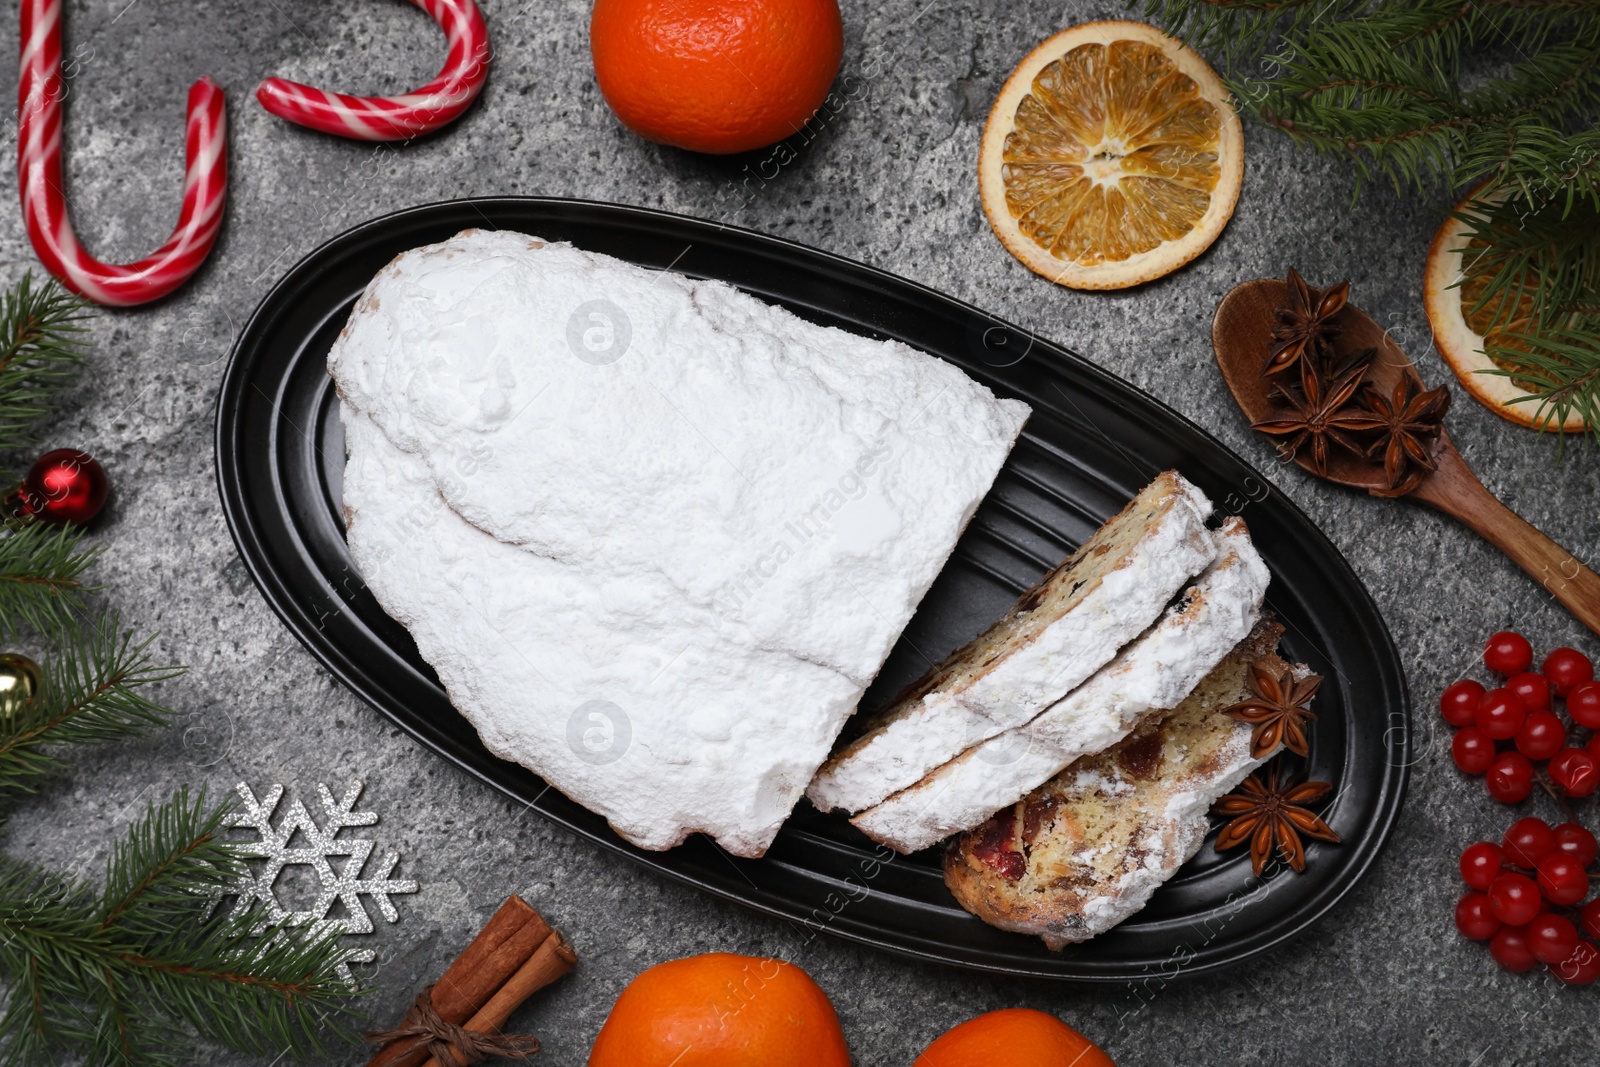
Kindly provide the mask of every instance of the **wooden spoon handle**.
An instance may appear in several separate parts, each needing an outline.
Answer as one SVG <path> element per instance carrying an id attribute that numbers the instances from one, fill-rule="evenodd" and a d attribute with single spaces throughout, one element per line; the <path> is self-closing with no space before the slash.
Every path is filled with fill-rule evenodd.
<path id="1" fill-rule="evenodd" d="M 1411 494 L 1414 498 L 1461 521 L 1506 554 L 1592 631 L 1600 635 L 1600 577 L 1572 554 L 1505 506 L 1479 481 L 1452 445 L 1437 449 L 1438 469 Z"/>

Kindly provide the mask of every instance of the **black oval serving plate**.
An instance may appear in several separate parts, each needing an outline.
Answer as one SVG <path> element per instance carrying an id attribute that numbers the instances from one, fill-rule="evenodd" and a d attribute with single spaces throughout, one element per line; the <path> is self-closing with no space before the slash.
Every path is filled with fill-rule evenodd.
<path id="1" fill-rule="evenodd" d="M 930 289 L 858 263 L 757 233 L 640 208 L 552 198 L 495 198 L 425 205 L 366 223 L 328 242 L 292 269 L 263 300 L 235 345 L 218 400 L 217 469 L 224 510 L 244 560 L 272 607 L 315 656 L 356 693 L 440 755 L 568 828 L 649 868 L 812 932 L 832 935 L 921 959 L 1000 974 L 1096 983 L 1205 973 L 1272 949 L 1309 927 L 1357 883 L 1382 848 L 1402 802 L 1410 756 L 1406 693 L 1398 653 L 1374 604 L 1337 550 L 1300 511 L 1219 442 L 1142 392 L 1062 348 Z M 1344 844 L 1311 844 L 1308 872 L 1252 879 L 1246 857 L 1205 848 L 1132 919 L 1086 944 L 1052 954 L 1038 940 L 990 928 L 958 907 L 944 887 L 935 852 L 893 860 L 840 818 L 820 815 L 803 800 L 764 860 L 734 859 L 703 837 L 661 854 L 637 850 L 529 771 L 491 756 L 449 701 L 405 631 L 381 610 L 347 557 L 339 506 L 344 444 L 324 357 L 360 290 L 393 255 L 471 227 L 514 229 L 655 267 L 724 280 L 812 320 L 880 338 L 892 337 L 951 361 L 999 393 L 1027 400 L 1035 414 L 987 498 L 862 703 L 878 707 L 927 666 L 918 651 L 940 656 L 976 634 L 1158 472 L 1174 466 L 1210 494 L 1223 512 L 1243 513 L 1273 573 L 1268 603 L 1287 626 L 1286 654 L 1328 677 L 1318 698 L 1308 773 L 1336 784 L 1326 815 Z"/>

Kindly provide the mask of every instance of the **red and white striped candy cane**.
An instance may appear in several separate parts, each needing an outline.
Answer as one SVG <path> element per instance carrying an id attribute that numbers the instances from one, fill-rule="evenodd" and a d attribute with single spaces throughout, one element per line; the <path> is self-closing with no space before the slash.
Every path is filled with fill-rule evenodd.
<path id="1" fill-rule="evenodd" d="M 181 285 L 199 268 L 215 242 L 222 221 L 226 186 L 226 121 L 223 90 L 208 77 L 197 81 L 190 89 L 187 108 L 185 189 L 179 220 L 169 240 L 151 256 L 127 266 L 102 263 L 82 249 L 72 229 L 63 190 L 61 157 L 63 104 L 61 0 L 21 0 L 18 169 L 19 187 L 29 237 L 42 264 L 67 287 L 104 306 L 131 306 L 155 300 Z"/>
<path id="2" fill-rule="evenodd" d="M 438 77 L 415 92 L 391 97 L 363 97 L 330 93 L 274 76 L 262 82 L 255 93 L 267 111 L 295 123 L 335 135 L 367 141 L 399 141 L 432 132 L 456 120 L 479 94 L 487 74 L 490 52 L 487 27 L 474 0 L 410 0 L 433 17 L 446 34 L 449 48 L 447 60 Z"/>

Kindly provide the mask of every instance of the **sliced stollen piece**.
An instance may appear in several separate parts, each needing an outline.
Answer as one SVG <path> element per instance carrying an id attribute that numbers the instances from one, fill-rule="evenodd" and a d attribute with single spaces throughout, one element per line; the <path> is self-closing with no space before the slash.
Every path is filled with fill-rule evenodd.
<path id="1" fill-rule="evenodd" d="M 1251 726 L 1226 716 L 1221 709 L 1247 698 L 1250 664 L 1263 661 L 1280 671 L 1286 665 L 1273 654 L 1282 626 L 1265 620 L 1166 718 L 1147 721 L 1113 749 L 1080 759 L 1027 797 L 952 842 L 944 858 L 945 882 L 962 906 L 986 922 L 1006 930 L 1041 936 L 1053 950 L 1094 937 L 1134 914 L 1199 849 L 1209 829 L 1208 809 L 1268 758 L 1251 757 Z"/>
<path id="2" fill-rule="evenodd" d="M 1216 538 L 1222 554 L 1160 621 L 1092 678 L 1027 725 L 978 744 L 918 782 L 851 820 L 867 835 L 904 853 L 917 852 L 952 834 L 975 827 L 993 813 L 1012 804 L 1078 758 L 1101 751 L 1123 739 L 1145 716 L 1176 707 L 1256 625 L 1270 574 L 1250 540 L 1244 521 L 1234 516 L 1225 523 Z"/>
<path id="3" fill-rule="evenodd" d="M 1205 494 L 1174 471 L 1164 472 L 1019 601 L 1005 617 L 932 670 L 872 723 L 864 734 L 827 761 L 806 793 L 820 810 L 862 811 L 907 787 L 973 745 L 1032 719 L 1111 660 L 1117 651 L 1147 628 L 1184 584 L 1215 559 L 1217 548 L 1205 522 L 1213 507 Z"/>

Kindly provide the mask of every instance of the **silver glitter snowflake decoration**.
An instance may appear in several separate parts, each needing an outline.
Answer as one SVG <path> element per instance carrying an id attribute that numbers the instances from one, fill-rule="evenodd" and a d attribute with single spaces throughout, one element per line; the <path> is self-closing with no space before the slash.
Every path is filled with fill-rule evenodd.
<path id="1" fill-rule="evenodd" d="M 260 870 L 241 879 L 232 889 L 239 897 L 236 909 L 260 903 L 263 929 L 279 924 L 338 930 L 348 934 L 370 934 L 375 927 L 360 896 L 370 896 L 388 922 L 395 923 L 399 917 L 389 895 L 418 891 L 416 880 L 390 878 L 400 858 L 396 851 L 386 851 L 370 876 L 362 875 L 375 846 L 368 838 L 339 836 L 347 828 L 374 825 L 378 814 L 351 810 L 364 786 L 358 779 L 337 802 L 325 784 L 316 786 L 325 818 L 320 826 L 300 800 L 293 800 L 281 818 L 273 822 L 285 790 L 281 784 L 273 784 L 259 800 L 244 781 L 235 786 L 242 808 L 228 819 L 228 825 L 253 830 L 258 840 L 237 843 L 240 856 L 265 861 Z M 304 864 L 316 874 L 320 890 L 308 908 L 292 910 L 283 907 L 275 887 L 285 868 Z M 348 956 L 348 963 L 370 963 L 376 958 L 372 949 L 360 949 Z M 335 903 L 343 904 L 343 915 L 332 918 L 328 915 Z M 350 979 L 347 967 L 341 967 L 342 978 Z"/>

